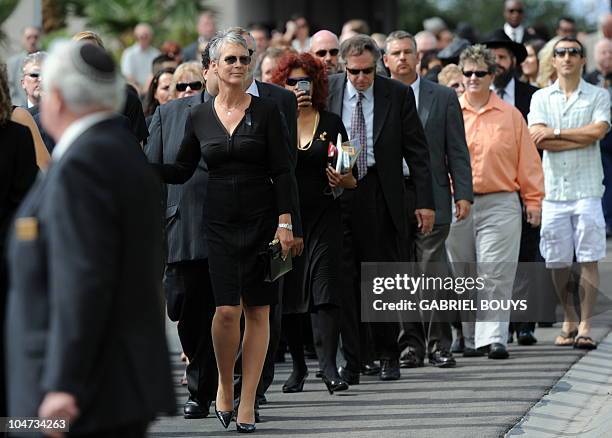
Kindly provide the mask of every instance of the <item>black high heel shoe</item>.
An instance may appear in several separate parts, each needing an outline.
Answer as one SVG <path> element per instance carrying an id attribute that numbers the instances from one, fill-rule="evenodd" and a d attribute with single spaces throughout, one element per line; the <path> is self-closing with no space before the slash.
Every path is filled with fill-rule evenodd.
<path id="1" fill-rule="evenodd" d="M 225 429 L 227 429 L 230 423 L 233 416 L 233 411 L 218 411 L 215 405 L 215 414 L 216 416 L 222 424 Z"/>
<path id="2" fill-rule="evenodd" d="M 256 426 L 255 424 L 247 423 L 242 423 L 236 422 L 236 429 L 238 433 L 252 433 L 256 431 Z"/>
<path id="3" fill-rule="evenodd" d="M 282 388 L 282 393 L 293 393 L 302 392 L 305 381 L 308 375 L 308 371 L 305 371 L 304 374 L 295 376 L 293 372 L 285 383 Z"/>
<path id="4" fill-rule="evenodd" d="M 330 379 L 324 375 L 322 375 L 322 379 L 326 386 L 329 393 L 333 395 L 334 392 L 338 392 L 343 391 L 349 389 L 349 385 L 344 381 L 340 378 Z"/>

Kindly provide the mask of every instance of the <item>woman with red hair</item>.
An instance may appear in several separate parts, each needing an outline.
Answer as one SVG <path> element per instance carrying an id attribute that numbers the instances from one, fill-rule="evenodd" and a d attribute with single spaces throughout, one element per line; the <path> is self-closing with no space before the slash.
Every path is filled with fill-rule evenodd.
<path id="1" fill-rule="evenodd" d="M 284 393 L 301 392 L 308 373 L 304 357 L 302 329 L 306 312 L 311 312 L 314 342 L 320 366 L 320 375 L 330 393 L 348 389 L 348 385 L 337 373 L 336 358 L 339 335 L 338 321 L 340 316 L 340 284 L 339 271 L 342 248 L 342 226 L 339 199 L 334 199 L 330 187 L 354 188 L 357 182 L 352 173 L 338 174 L 328 163 L 328 150 L 330 143 L 336 143 L 339 133 L 345 142 L 348 136 L 340 117 L 325 110 L 328 91 L 326 70 L 322 64 L 309 53 L 288 53 L 280 59 L 272 77 L 272 82 L 294 92 L 298 102 L 298 159 L 295 174 L 298 182 L 301 213 L 304 236 L 304 251 L 302 257 L 294 259 L 294 268 L 285 278 L 283 300 L 283 331 L 286 335 L 293 362 L 293 371 L 283 387 Z"/>

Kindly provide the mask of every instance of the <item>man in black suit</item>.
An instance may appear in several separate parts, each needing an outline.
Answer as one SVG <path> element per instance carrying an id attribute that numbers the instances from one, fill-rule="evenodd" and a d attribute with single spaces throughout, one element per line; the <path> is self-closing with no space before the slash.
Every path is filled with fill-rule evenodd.
<path id="1" fill-rule="evenodd" d="M 428 148 L 422 126 L 417 113 L 412 89 L 396 81 L 376 75 L 375 71 L 380 52 L 375 42 L 369 36 L 357 35 L 344 41 L 341 46 L 341 55 L 346 67 L 346 74 L 331 75 L 329 82 L 328 109 L 342 118 L 352 141 L 365 146 L 356 164 L 359 173 L 357 189 L 344 191 L 342 199 L 345 216 L 345 243 L 352 242 L 353 260 L 348 260 L 344 277 L 355 271 L 359 278 L 361 262 L 384 262 L 400 260 L 400 237 L 407 237 L 407 215 L 415 215 L 421 232 L 430 233 L 435 219 Z M 347 363 L 341 370 L 342 377 L 349 383 L 358 383 L 361 360 L 359 343 L 359 292 L 348 286 L 345 290 L 345 316 L 341 324 L 342 341 Z M 380 380 L 397 380 L 400 376 L 399 366 L 398 323 L 370 323 L 373 339 L 381 360 Z M 402 158 L 407 162 L 414 185 L 414 205 L 405 205 L 405 186 L 402 171 Z"/>
<path id="2" fill-rule="evenodd" d="M 160 412 L 172 413 L 175 409 L 160 291 L 157 277 L 161 268 L 162 236 L 159 226 L 153 218 L 160 217 L 158 182 L 133 135 L 112 117 L 124 98 L 123 82 L 111 57 L 101 47 L 69 41 L 55 47 L 44 65 L 42 110 L 43 124 L 57 142 L 49 170 L 32 190 L 17 213 L 9 249 L 11 281 L 8 306 L 8 348 L 9 416 L 62 417 L 70 422 L 70 434 L 81 436 L 144 437 L 149 423 Z"/>
<path id="3" fill-rule="evenodd" d="M 484 44 L 488 48 L 492 51 L 496 59 L 496 70 L 493 85 L 497 94 L 505 101 L 518 109 L 526 120 L 530 109 L 531 99 L 537 88 L 521 81 L 517 77 L 517 66 L 521 64 L 528 55 L 524 45 L 513 42 L 504 33 L 494 32 Z M 519 260 L 514 287 L 515 298 L 521 297 L 528 292 L 529 288 L 533 291 L 535 280 L 533 276 L 534 269 L 527 269 L 527 265 L 522 265 L 521 262 L 530 262 L 543 261 L 539 252 L 540 226 L 535 227 L 528 223 L 524 214 L 523 216 Z M 512 342 L 513 332 L 517 332 L 517 342 L 522 345 L 531 345 L 538 342 L 534 335 L 535 323 L 524 322 L 510 323 L 509 332 L 509 341 Z M 528 278 L 530 272 L 532 278 Z"/>
<path id="4" fill-rule="evenodd" d="M 456 220 L 463 220 L 469 213 L 473 200 L 471 164 L 465 137 L 462 112 L 455 91 L 450 88 L 441 86 L 419 76 L 416 69 L 420 62 L 415 37 L 404 31 L 394 31 L 386 39 L 384 61 L 393 78 L 411 87 L 415 95 L 418 114 L 424 128 L 429 148 L 436 215 L 435 224 L 431 233 L 426 235 L 417 230 L 413 215 L 408 216 L 409 244 L 413 246 L 407 249 L 409 254 L 414 254 L 414 258 L 408 261 L 416 261 L 427 267 L 444 269 L 441 275 L 448 275 L 443 266 L 447 263 L 445 242 L 449 233 L 452 216 L 451 206 L 452 200 L 450 175 L 452 179 Z M 444 318 L 439 310 L 422 315 L 422 322 L 403 322 L 399 341 L 402 352 L 401 365 L 407 367 L 421 367 L 426 353 L 431 364 L 443 368 L 455 366 L 455 360 L 450 351 L 452 336 L 449 314 Z M 408 172 L 408 167 L 404 166 L 407 187 L 414 185 Z M 407 190 L 408 195 L 414 190 Z"/>
<path id="5" fill-rule="evenodd" d="M 526 28 L 522 24 L 525 14 L 525 7 L 522 1 L 518 0 L 506 0 L 504 3 L 504 9 L 503 13 L 505 20 L 503 28 L 497 30 L 496 32 L 500 32 L 505 35 L 512 41 L 523 44 L 527 38 Z"/>
<path id="6" fill-rule="evenodd" d="M 189 396 L 184 406 L 184 418 L 203 418 L 208 415 L 211 402 L 215 400 L 217 389 L 217 369 L 211 334 L 211 327 L 215 306 L 208 266 L 208 249 L 204 224 L 206 211 L 205 204 L 208 176 L 205 162 L 201 160 L 192 178 L 183 185 L 168 185 L 165 201 L 165 227 L 167 243 L 166 266 L 163 278 L 169 317 L 179 322 L 177 328 L 183 350 L 189 361 L 187 368 L 187 383 Z M 187 116 L 191 107 L 207 101 L 216 93 L 214 78 L 208 78 L 209 56 L 205 49 L 202 59 L 204 76 L 207 77 L 206 89 L 200 94 L 171 101 L 157 108 L 150 123 L 150 134 L 144 152 L 151 163 L 173 163 L 179 150 L 184 133 Z"/>

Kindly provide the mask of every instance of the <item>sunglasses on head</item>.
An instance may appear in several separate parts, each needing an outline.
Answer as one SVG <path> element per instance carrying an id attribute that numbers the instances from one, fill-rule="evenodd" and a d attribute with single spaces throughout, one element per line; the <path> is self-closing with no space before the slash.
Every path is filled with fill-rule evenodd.
<path id="1" fill-rule="evenodd" d="M 286 80 L 286 84 L 290 86 L 294 86 L 300 81 L 306 81 L 311 82 L 311 78 L 309 77 L 288 77 Z"/>
<path id="2" fill-rule="evenodd" d="M 361 69 L 357 69 L 349 68 L 347 66 L 346 71 L 349 73 L 356 76 L 363 72 L 364 75 L 368 75 L 375 71 L 375 67 L 370 67 Z"/>
<path id="3" fill-rule="evenodd" d="M 40 73 L 29 73 L 25 74 L 25 75 L 31 78 L 35 78 L 35 79 L 40 77 Z"/>
<path id="4" fill-rule="evenodd" d="M 187 87 L 188 87 L 192 90 L 196 91 L 201 89 L 203 85 L 201 81 L 194 81 L 196 82 L 182 83 L 177 83 L 176 86 L 176 90 L 180 92 L 186 91 Z"/>
<path id="5" fill-rule="evenodd" d="M 323 49 L 316 51 L 315 54 L 318 57 L 322 58 L 326 56 L 328 52 L 330 55 L 331 56 L 337 56 L 339 52 L 339 49 L 335 48 L 333 49 L 327 50 Z"/>
<path id="6" fill-rule="evenodd" d="M 583 51 L 579 48 L 573 47 L 567 47 L 563 48 L 555 48 L 554 51 L 554 56 L 557 57 L 564 57 L 566 53 L 567 54 L 571 56 L 582 56 Z"/>
<path id="7" fill-rule="evenodd" d="M 477 70 L 473 71 L 464 71 L 462 72 L 465 77 L 470 78 L 474 75 L 478 78 L 482 78 L 488 75 L 490 73 L 487 71 L 480 71 Z"/>
<path id="8" fill-rule="evenodd" d="M 248 56 L 236 56 L 232 55 L 224 58 L 224 60 L 228 65 L 232 65 L 234 64 L 238 61 L 243 65 L 250 65 L 252 59 L 250 55 Z"/>

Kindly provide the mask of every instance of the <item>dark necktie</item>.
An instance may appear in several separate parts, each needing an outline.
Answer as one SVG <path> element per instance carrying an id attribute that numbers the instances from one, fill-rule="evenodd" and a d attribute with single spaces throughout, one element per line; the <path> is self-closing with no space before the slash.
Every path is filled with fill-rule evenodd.
<path id="1" fill-rule="evenodd" d="M 362 102 L 363 94 L 358 92 L 357 101 L 351 119 L 351 140 L 359 144 L 362 149 L 357 159 L 358 179 L 362 179 L 367 173 L 367 133 L 365 120 L 362 108 Z"/>
<path id="2" fill-rule="evenodd" d="M 505 89 L 503 88 L 497 88 L 496 91 L 497 95 L 503 100 L 505 93 Z"/>

